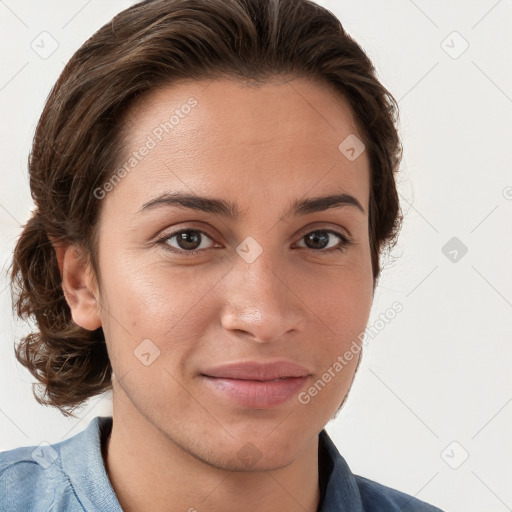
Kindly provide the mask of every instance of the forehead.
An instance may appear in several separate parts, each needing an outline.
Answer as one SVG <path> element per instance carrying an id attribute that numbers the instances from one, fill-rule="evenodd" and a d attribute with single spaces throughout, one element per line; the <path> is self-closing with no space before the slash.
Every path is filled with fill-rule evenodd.
<path id="1" fill-rule="evenodd" d="M 203 141 L 213 143 L 218 139 L 222 140 L 227 133 L 233 142 L 263 143 L 274 141 L 275 129 L 279 128 L 279 140 L 290 136 L 307 135 L 317 141 L 349 133 L 359 132 L 352 111 L 345 97 L 330 84 L 314 82 L 305 78 L 274 78 L 258 85 L 231 79 L 221 79 L 205 81 L 182 81 L 147 92 L 132 105 L 124 119 L 125 136 L 133 141 L 155 128 L 157 121 L 169 121 L 175 112 L 177 118 L 172 121 L 173 133 L 199 131 Z M 190 110 L 192 99 L 198 103 Z M 191 117 L 186 123 L 181 121 Z M 191 110 L 194 115 L 189 116 Z"/>
<path id="2" fill-rule="evenodd" d="M 205 188 L 214 195 L 248 195 L 252 192 L 263 191 L 270 195 L 287 191 L 298 197 L 313 189 L 316 195 L 335 189 L 345 188 L 349 194 L 359 192 L 359 201 L 367 208 L 369 184 L 369 165 L 366 151 L 352 161 L 340 150 L 340 144 L 352 136 L 362 139 L 348 101 L 330 86 L 301 78 L 289 80 L 275 79 L 255 86 L 228 79 L 205 81 L 185 81 L 161 87 L 146 94 L 133 105 L 124 117 L 123 132 L 124 143 L 122 164 L 128 163 L 133 154 L 145 147 L 152 147 L 136 163 L 118 188 L 133 188 L 144 203 L 155 191 L 169 186 L 204 192 Z"/>

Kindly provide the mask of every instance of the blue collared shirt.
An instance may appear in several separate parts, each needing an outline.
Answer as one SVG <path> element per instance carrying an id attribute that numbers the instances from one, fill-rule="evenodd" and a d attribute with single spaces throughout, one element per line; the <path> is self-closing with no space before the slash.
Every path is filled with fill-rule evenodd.
<path id="1" fill-rule="evenodd" d="M 0 512 L 123 512 L 107 475 L 102 457 L 101 448 L 112 427 L 112 416 L 98 416 L 91 421 L 86 429 L 70 438 L 57 443 L 18 448 L 0 453 Z M 406 494 L 353 474 L 324 429 L 319 436 L 319 480 L 321 499 L 317 512 L 443 512 L 437 508 Z"/>

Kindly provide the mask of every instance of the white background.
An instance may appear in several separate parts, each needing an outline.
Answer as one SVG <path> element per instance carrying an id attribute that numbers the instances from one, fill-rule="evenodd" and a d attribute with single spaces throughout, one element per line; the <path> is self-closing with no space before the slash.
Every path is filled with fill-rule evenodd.
<path id="1" fill-rule="evenodd" d="M 512 179 L 510 149 L 512 145 L 512 2 L 508 0 L 451 1 L 401 0 L 324 0 L 319 2 L 337 15 L 349 33 L 363 46 L 376 65 L 380 79 L 399 100 L 404 157 L 399 182 L 401 199 L 406 218 L 394 259 L 385 266 L 370 318 L 370 325 L 397 300 L 404 309 L 370 340 L 348 401 L 338 417 L 326 427 L 354 472 L 406 492 L 451 512 L 500 512 L 512 509 L 512 436 L 511 336 L 512 328 Z M 35 127 L 47 96 L 67 60 L 91 34 L 132 2 L 124 1 L 0 0 L 0 36 L 2 41 L 0 63 L 1 154 L 0 193 L 0 256 L 3 270 L 0 285 L 0 450 L 61 440 L 82 431 L 94 416 L 111 414 L 110 393 L 90 399 L 76 419 L 65 418 L 56 410 L 38 405 L 31 393 L 32 376 L 14 360 L 13 345 L 27 329 L 12 317 L 6 274 L 15 241 L 32 208 L 26 164 Z M 30 46 L 46 30 L 59 44 L 55 52 L 43 60 Z M 453 236 L 467 247 L 467 253 L 453 261 L 441 250 Z"/>

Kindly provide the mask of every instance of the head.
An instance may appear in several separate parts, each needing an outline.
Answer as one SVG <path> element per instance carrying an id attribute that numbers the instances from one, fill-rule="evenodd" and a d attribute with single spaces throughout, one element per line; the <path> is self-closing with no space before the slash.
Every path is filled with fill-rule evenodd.
<path id="1" fill-rule="evenodd" d="M 140 414 L 168 438 L 214 464 L 228 457 L 236 469 L 236 452 L 249 439 L 265 453 L 267 444 L 284 448 L 261 462 L 269 467 L 289 463 L 340 408 L 351 387 L 361 352 L 338 371 L 332 366 L 355 342 L 360 344 L 381 270 L 380 257 L 395 244 L 401 221 L 395 177 L 400 159 L 396 102 L 378 80 L 371 62 L 329 11 L 305 0 L 152 0 L 139 3 L 122 12 L 91 37 L 71 58 L 50 94 L 37 127 L 29 162 L 30 185 L 35 207 L 16 245 L 12 271 L 14 305 L 19 316 L 35 318 L 37 329 L 19 342 L 15 356 L 41 383 L 36 399 L 69 415 L 87 399 L 114 387 L 114 413 Z M 217 397 L 202 377 L 206 369 L 233 361 L 278 359 L 296 362 L 309 371 L 305 392 L 330 369 L 331 379 L 308 401 L 295 399 L 274 407 L 243 407 Z"/>

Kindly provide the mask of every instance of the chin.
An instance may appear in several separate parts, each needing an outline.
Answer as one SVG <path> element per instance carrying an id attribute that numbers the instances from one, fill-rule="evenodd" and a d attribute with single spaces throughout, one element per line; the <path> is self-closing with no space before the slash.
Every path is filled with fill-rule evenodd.
<path id="1" fill-rule="evenodd" d="M 213 466 L 227 471 L 244 472 L 256 472 L 277 470 L 288 466 L 296 460 L 300 451 L 292 452 L 282 450 L 274 451 L 265 449 L 261 450 L 249 442 L 240 449 L 236 448 L 223 453 L 217 452 L 209 454 L 202 460 Z"/>
<path id="2" fill-rule="evenodd" d="M 202 460 L 214 466 L 225 470 L 241 472 L 274 470 L 286 467 L 295 461 L 306 449 L 311 441 L 304 429 L 300 429 L 300 435 L 281 425 L 281 429 L 274 424 L 271 429 L 263 429 L 256 426 L 249 428 L 243 428 L 241 433 L 233 429 L 228 430 L 233 437 L 228 436 L 225 432 L 219 433 L 220 439 L 207 441 L 208 449 L 202 442 L 196 443 L 197 452 L 203 452 Z M 314 432 L 310 435 L 315 440 Z"/>

